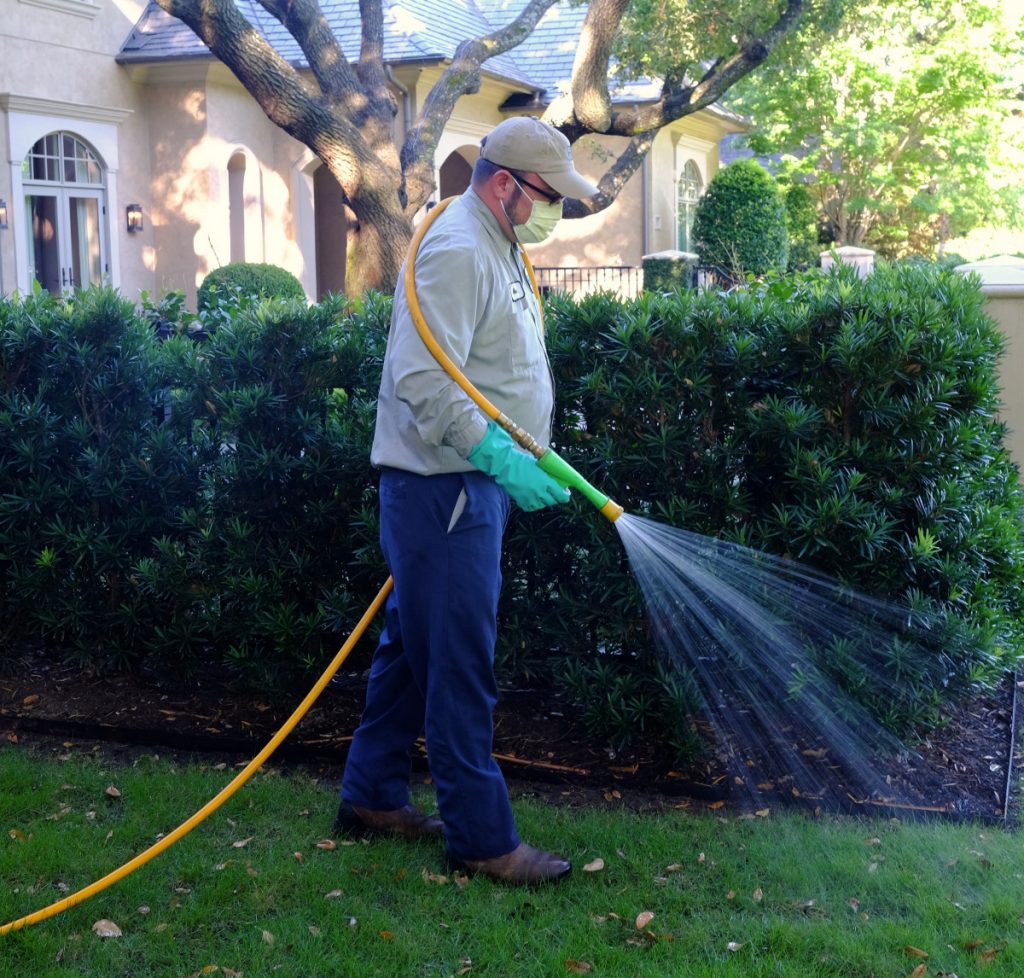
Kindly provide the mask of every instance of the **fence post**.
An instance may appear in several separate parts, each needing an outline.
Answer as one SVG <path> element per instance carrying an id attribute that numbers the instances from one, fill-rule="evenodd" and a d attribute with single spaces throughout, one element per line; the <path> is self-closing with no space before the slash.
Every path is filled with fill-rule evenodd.
<path id="1" fill-rule="evenodd" d="M 960 265 L 955 268 L 956 272 L 964 274 L 975 273 L 981 280 L 981 290 L 986 299 L 986 311 L 997 323 L 1006 340 L 1006 348 L 998 366 L 1001 403 L 1000 417 L 1006 423 L 1008 431 L 1005 443 L 1013 461 L 1024 471 L 1024 259 L 1013 256 L 1002 255 L 981 261 Z"/>

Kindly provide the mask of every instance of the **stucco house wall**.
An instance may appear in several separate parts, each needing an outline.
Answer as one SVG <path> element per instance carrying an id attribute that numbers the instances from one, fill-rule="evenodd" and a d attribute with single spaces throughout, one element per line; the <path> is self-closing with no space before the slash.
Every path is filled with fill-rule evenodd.
<path id="1" fill-rule="evenodd" d="M 152 237 L 150 229 L 129 236 L 124 217 L 127 203 L 148 199 L 150 186 L 149 123 L 136 87 L 114 60 L 128 33 L 146 6 L 144 0 L 4 0 L 1 26 L 3 55 L 0 59 L 0 123 L 3 157 L 0 175 L 0 197 L 8 202 L 8 229 L 0 231 L 0 260 L 4 290 L 27 289 L 30 240 L 25 224 L 22 199 L 22 162 L 36 140 L 52 132 L 70 132 L 89 146 L 98 157 L 105 171 L 103 228 L 105 275 L 129 294 L 154 287 Z"/>
<path id="2" fill-rule="evenodd" d="M 344 263 L 357 234 L 336 186 L 311 151 L 271 123 L 226 67 L 199 48 L 117 60 L 131 35 L 137 45 L 149 43 L 134 27 L 154 11 L 144 0 L 4 0 L 6 17 L 0 24 L 0 145 L 6 165 L 0 169 L 0 198 L 7 200 L 10 228 L 0 231 L 0 288 L 27 290 L 34 273 L 32 215 L 25 212 L 22 164 L 36 140 L 52 132 L 70 132 L 96 155 L 104 169 L 102 232 L 104 276 L 127 295 L 182 289 L 190 303 L 208 271 L 238 258 L 277 264 L 297 275 L 311 299 L 343 282 Z M 639 265 L 645 253 L 676 247 L 676 178 L 688 159 L 698 167 L 705 185 L 717 168 L 719 138 L 743 127 L 723 114 L 704 111 L 660 131 L 646 160 L 609 208 L 582 220 L 562 221 L 551 240 L 529 250 L 536 265 L 563 267 Z M 479 140 L 512 111 L 507 100 L 529 94 L 530 88 L 505 65 L 506 74 L 484 74 L 479 92 L 461 98 L 439 142 L 434 165 L 439 191 L 462 192 L 479 152 Z M 399 144 L 445 64 L 397 61 L 392 68 L 393 89 L 399 109 L 394 123 Z M 625 139 L 587 136 L 573 147 L 578 167 L 596 181 L 626 145 Z M 142 205 L 143 229 L 131 233 L 125 225 L 128 203 Z M 576 8 L 554 9 L 553 22 L 558 23 Z M 59 60 L 61 71 L 36 70 Z"/>

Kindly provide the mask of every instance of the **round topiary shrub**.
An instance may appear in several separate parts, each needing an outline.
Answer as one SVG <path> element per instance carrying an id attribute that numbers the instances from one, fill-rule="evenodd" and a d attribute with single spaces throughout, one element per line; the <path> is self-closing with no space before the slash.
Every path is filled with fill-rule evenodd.
<path id="1" fill-rule="evenodd" d="M 720 171 L 713 179 L 698 206 L 693 230 L 697 251 L 703 264 L 718 266 L 737 278 L 750 273 L 761 275 L 771 270 L 785 270 L 788 257 L 788 241 L 785 206 L 776 180 L 753 160 L 739 160 Z"/>
<path id="2" fill-rule="evenodd" d="M 234 262 L 211 271 L 204 280 L 198 291 L 197 300 L 198 311 L 203 312 L 216 305 L 216 296 L 244 295 L 259 298 L 290 298 L 305 299 L 305 292 L 300 282 L 293 274 L 278 266 L 260 263 Z"/>

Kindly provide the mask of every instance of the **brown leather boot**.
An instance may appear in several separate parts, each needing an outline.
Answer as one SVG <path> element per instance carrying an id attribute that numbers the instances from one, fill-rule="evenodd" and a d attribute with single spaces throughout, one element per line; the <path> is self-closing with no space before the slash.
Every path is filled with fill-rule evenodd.
<path id="1" fill-rule="evenodd" d="M 443 832 L 443 822 L 439 817 L 426 815 L 419 809 L 410 804 L 396 810 L 376 811 L 351 805 L 342 800 L 333 828 L 333 833 L 355 837 L 362 837 L 372 835 L 393 835 L 409 838 L 420 838 L 440 836 Z"/>
<path id="2" fill-rule="evenodd" d="M 499 882 L 523 885 L 536 885 L 560 880 L 568 876 L 572 868 L 571 863 L 559 856 L 535 848 L 522 842 L 515 850 L 502 856 L 479 860 L 465 860 L 449 855 L 449 863 L 452 868 L 465 870 L 474 874 L 481 874 Z"/>

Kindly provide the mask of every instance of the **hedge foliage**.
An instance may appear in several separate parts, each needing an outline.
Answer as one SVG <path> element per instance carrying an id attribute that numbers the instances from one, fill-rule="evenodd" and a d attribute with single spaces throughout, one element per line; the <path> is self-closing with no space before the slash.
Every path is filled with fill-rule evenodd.
<path id="1" fill-rule="evenodd" d="M 718 266 L 734 278 L 742 280 L 748 273 L 757 276 L 786 269 L 789 249 L 786 208 L 777 181 L 754 160 L 738 160 L 716 173 L 698 204 L 693 229 L 696 250 L 703 264 Z"/>
<path id="2" fill-rule="evenodd" d="M 367 463 L 390 301 L 371 294 L 358 304 L 243 301 L 206 319 L 189 317 L 175 301 L 160 304 L 177 317 L 170 339 L 157 343 L 150 319 L 107 290 L 65 301 L 38 295 L 0 301 L 0 662 L 27 641 L 101 665 L 131 662 L 160 672 L 215 668 L 266 688 L 301 687 L 324 665 L 386 576 L 377 547 L 375 477 Z M 947 670 L 908 681 L 893 664 L 897 703 L 867 703 L 890 722 L 928 722 L 944 698 L 997 677 L 1020 657 L 1023 496 L 1003 445 L 994 368 L 1002 344 L 974 281 L 930 267 L 884 266 L 863 282 L 845 269 L 779 278 L 729 293 L 648 294 L 627 303 L 606 295 L 548 300 L 549 345 L 557 390 L 555 443 L 562 455 L 628 510 L 810 563 L 870 593 L 934 606 L 953 623 Z M 565 507 L 512 517 L 506 542 L 498 664 L 506 680 L 559 681 L 577 696 L 595 735 L 619 742 L 643 732 L 687 748 L 693 697 L 686 677 L 660 661 L 616 532 L 577 499 Z"/>
<path id="3" fill-rule="evenodd" d="M 197 292 L 197 307 L 200 312 L 210 311 L 220 300 L 231 304 L 237 297 L 304 299 L 305 293 L 301 283 L 293 274 L 278 266 L 262 263 L 234 262 L 212 270 L 204 279 Z"/>

